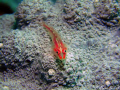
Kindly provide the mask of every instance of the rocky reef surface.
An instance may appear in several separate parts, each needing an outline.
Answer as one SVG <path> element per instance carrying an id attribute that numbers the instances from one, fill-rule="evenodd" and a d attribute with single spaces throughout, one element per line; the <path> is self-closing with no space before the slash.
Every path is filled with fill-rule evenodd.
<path id="1" fill-rule="evenodd" d="M 11 15 L 6 15 L 0 16 L 0 89 L 5 90 L 66 90 L 107 90 L 105 89 L 112 90 L 120 90 L 120 2 L 116 0 L 100 0 L 102 1 L 96 0 L 55 0 L 56 2 L 54 3 L 49 0 L 23 0 L 18 7 L 17 12 Z M 56 30 L 60 35 L 62 39 L 66 44 L 68 49 L 67 53 L 66 60 L 63 61 L 56 59 L 52 49 L 52 44 L 51 39 L 49 35 L 44 28 L 41 23 L 43 21 Z"/>

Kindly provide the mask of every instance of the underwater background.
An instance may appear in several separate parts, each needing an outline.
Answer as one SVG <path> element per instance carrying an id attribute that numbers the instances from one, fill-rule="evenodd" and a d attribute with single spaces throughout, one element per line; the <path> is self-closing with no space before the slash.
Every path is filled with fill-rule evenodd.
<path id="1" fill-rule="evenodd" d="M 0 90 L 120 90 L 120 0 L 0 0 Z M 54 55 L 52 47 L 53 43 L 50 36 L 41 23 L 44 22 L 59 33 L 59 36 L 66 45 L 67 46 L 66 59 L 62 60 L 59 59 Z"/>

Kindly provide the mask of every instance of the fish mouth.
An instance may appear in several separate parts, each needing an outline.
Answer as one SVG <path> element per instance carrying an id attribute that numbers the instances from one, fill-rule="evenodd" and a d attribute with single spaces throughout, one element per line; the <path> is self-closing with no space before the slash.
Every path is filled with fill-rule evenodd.
<path id="1" fill-rule="evenodd" d="M 58 55 L 58 56 L 60 60 L 64 60 L 65 59 L 65 55 L 62 54 Z"/>

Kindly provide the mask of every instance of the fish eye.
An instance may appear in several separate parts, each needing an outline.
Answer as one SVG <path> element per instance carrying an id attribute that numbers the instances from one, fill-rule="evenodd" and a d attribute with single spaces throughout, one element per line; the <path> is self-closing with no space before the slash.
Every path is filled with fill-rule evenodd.
<path id="1" fill-rule="evenodd" d="M 58 51 L 55 52 L 58 54 Z"/>
<path id="2" fill-rule="evenodd" d="M 66 50 L 63 51 L 66 52 Z"/>
<path id="3" fill-rule="evenodd" d="M 66 50 L 64 50 L 63 53 L 66 53 Z"/>

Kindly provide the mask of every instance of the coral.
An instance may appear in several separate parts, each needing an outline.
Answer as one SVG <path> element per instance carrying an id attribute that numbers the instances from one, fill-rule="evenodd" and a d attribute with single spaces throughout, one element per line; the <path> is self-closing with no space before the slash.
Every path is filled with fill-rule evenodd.
<path id="1" fill-rule="evenodd" d="M 93 16 L 94 14 L 96 18 L 94 20 L 98 23 L 102 25 L 105 25 L 109 27 L 114 26 L 118 26 L 119 18 L 120 20 L 119 15 L 119 6 L 118 6 L 116 2 L 116 4 L 112 2 L 96 2 L 98 3 L 94 2 L 95 12 L 94 10 Z"/>
<path id="2" fill-rule="evenodd" d="M 57 0 L 55 4 L 53 4 L 49 1 L 39 0 L 24 0 L 19 6 L 17 11 L 14 15 L 15 17 L 14 19 L 13 15 L 4 16 L 4 18 L 1 18 L 0 30 L 1 34 L 0 43 L 3 43 L 3 45 L 0 49 L 0 59 L 1 57 L 0 64 L 0 68 L 3 72 L 0 72 L 0 78 L 1 82 L 0 87 L 6 86 L 10 89 L 30 90 L 34 89 L 35 90 L 50 90 L 54 89 L 59 90 L 63 89 L 63 90 L 67 89 L 72 90 L 84 90 L 88 89 L 91 90 L 102 89 L 100 90 L 109 89 L 119 89 L 120 69 L 120 62 L 119 64 L 120 52 L 120 39 L 118 35 L 115 35 L 115 32 L 120 29 L 115 23 L 115 27 L 106 27 L 106 24 L 101 25 L 97 23 L 94 19 L 95 18 L 97 19 L 96 15 L 92 15 L 94 7 L 93 5 L 93 1 L 89 0 L 78 0 L 74 2 L 74 0 L 61 0 Z M 40 23 L 41 19 L 47 23 L 51 26 L 60 34 L 63 41 L 68 47 L 68 51 L 66 55 L 66 60 L 61 64 L 55 57 L 52 51 L 51 45 L 51 40 L 48 34 L 44 28 Z M 19 24 L 15 27 L 19 29 L 11 28 L 14 25 L 15 19 L 17 24 Z M 97 4 L 97 2 L 99 1 L 95 0 Z M 4 22 L 7 20 L 9 22 Z M 113 19 L 118 17 L 114 17 Z M 18 28 L 21 27 L 21 29 Z M 113 10 L 114 12 L 114 7 Z"/>
<path id="3" fill-rule="evenodd" d="M 72 28 L 77 28 L 79 30 L 80 27 L 84 27 L 85 25 L 89 25 L 89 23 L 90 25 L 89 20 L 92 16 L 91 17 L 91 12 L 93 8 L 91 7 L 92 6 L 88 7 L 90 3 L 91 2 L 87 3 L 89 2 L 85 2 L 77 1 L 77 2 L 73 0 L 70 1 L 73 3 L 69 3 L 69 1 L 65 1 L 67 2 L 64 4 L 63 12 L 64 10 L 63 17 L 63 21 L 64 19 L 66 23 L 67 22 L 71 27 L 72 25 Z"/>
<path id="4" fill-rule="evenodd" d="M 0 16 L 0 39 L 1 39 L 3 35 L 4 37 L 4 34 L 8 34 L 12 31 L 11 30 L 13 27 L 15 20 L 14 15 L 6 15 L 8 14 Z M 7 21 L 7 22 L 6 23 L 6 21 Z"/>
<path id="5" fill-rule="evenodd" d="M 0 33 L 1 31 L 0 36 L 0 43 L 3 44 L 1 48 L 0 49 L 0 59 L 1 57 L 0 64 L 0 70 L 3 71 L 7 70 L 8 69 L 17 70 L 21 68 L 23 68 L 31 64 L 33 60 L 32 57 L 31 59 L 32 55 L 28 59 L 28 55 L 29 55 L 31 54 L 29 54 L 25 53 L 25 50 L 21 51 L 17 45 L 16 47 L 17 43 L 16 41 L 15 43 L 16 35 L 15 37 L 15 32 L 11 30 L 13 27 L 15 20 L 14 15 L 2 15 L 4 16 L 0 16 Z M 7 24 L 6 22 L 7 20 Z"/>
<path id="6" fill-rule="evenodd" d="M 54 17 L 54 13 L 53 15 L 52 12 L 50 12 L 52 8 L 51 8 L 50 4 L 44 2 L 48 0 L 39 0 L 32 2 L 31 2 L 28 0 L 24 0 L 18 7 L 17 12 L 15 14 L 16 22 L 18 22 L 18 28 L 24 27 L 30 24 L 31 23 L 35 22 L 37 19 L 37 22 L 39 18 L 39 20 L 43 19 L 46 19 L 48 17 Z M 45 7 L 48 6 L 49 8 L 49 10 Z"/>
<path id="7" fill-rule="evenodd" d="M 1 71 L 4 71 L 8 69 L 9 67 L 9 69 L 18 70 L 19 68 L 23 68 L 27 66 L 33 62 L 33 59 L 29 57 L 29 59 L 27 53 L 25 53 L 25 52 L 18 49 L 15 45 L 15 40 L 14 42 L 15 38 L 14 35 L 10 35 L 12 36 L 4 36 L 2 37 L 2 41 L 1 42 L 3 43 L 3 47 L 1 49 L 0 54 L 1 62 L 0 60 L 0 65 Z"/>

